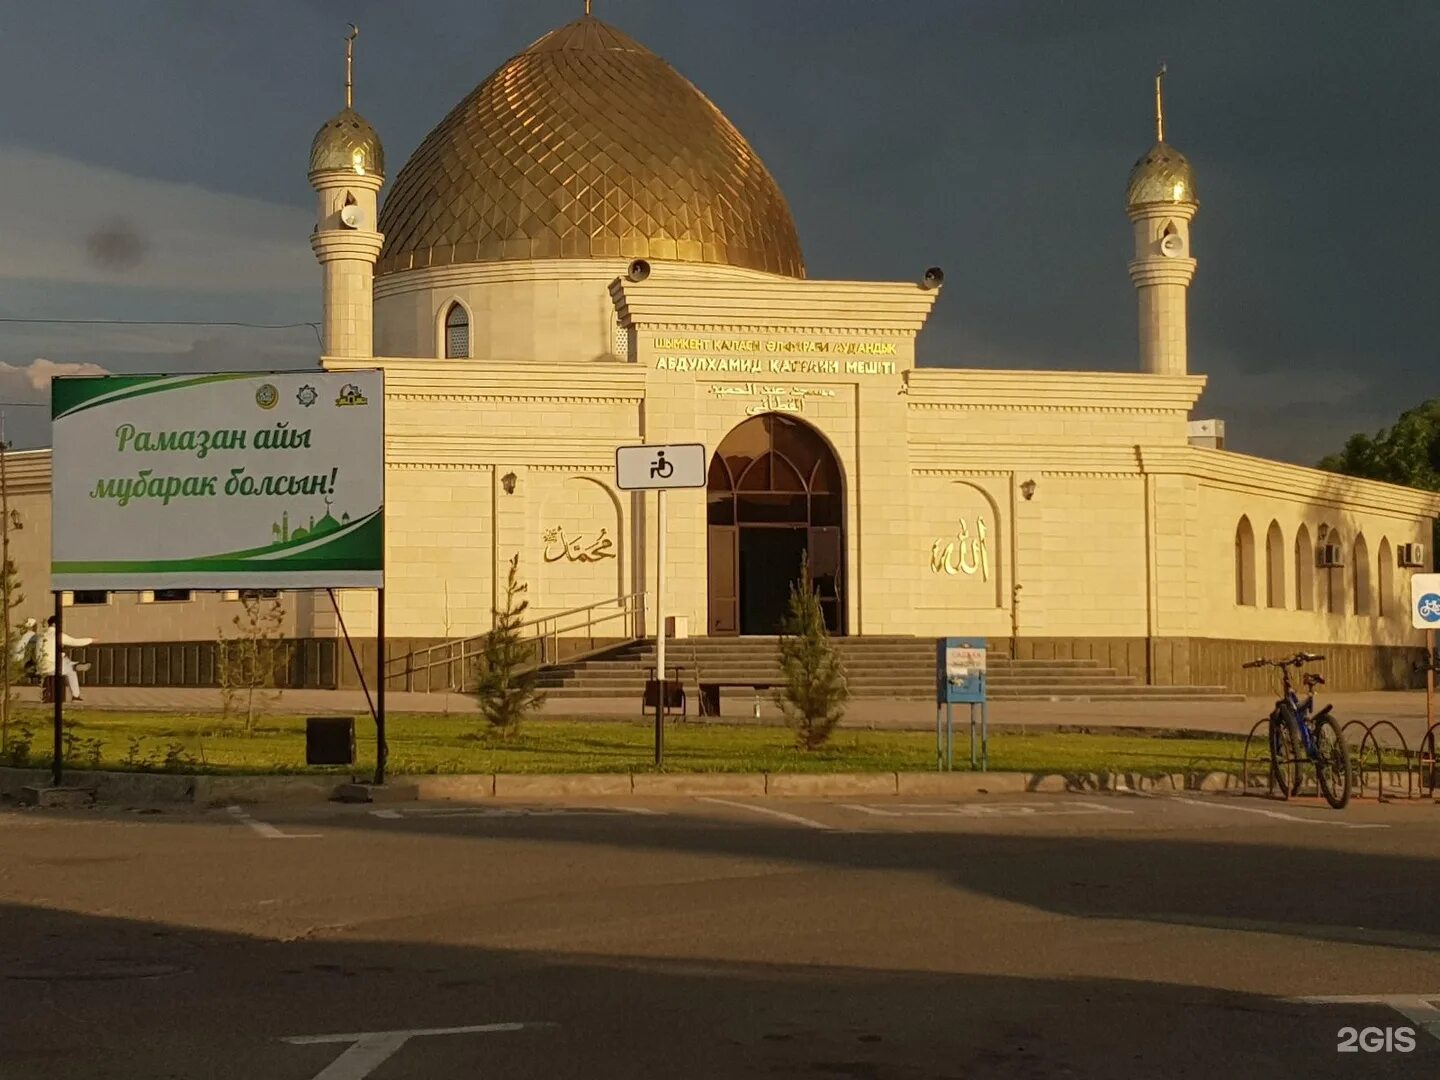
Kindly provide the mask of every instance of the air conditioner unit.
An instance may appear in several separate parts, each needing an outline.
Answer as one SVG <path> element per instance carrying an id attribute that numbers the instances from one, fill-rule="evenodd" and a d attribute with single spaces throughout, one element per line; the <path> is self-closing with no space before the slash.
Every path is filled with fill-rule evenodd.
<path id="1" fill-rule="evenodd" d="M 1331 544 L 1325 544 L 1317 547 L 1317 565 L 1321 568 L 1338 568 L 1344 565 L 1342 552 L 1339 545 Z"/>
<path id="2" fill-rule="evenodd" d="M 1411 568 L 1423 568 L 1426 564 L 1426 556 L 1425 545 L 1421 543 L 1406 543 L 1398 546 L 1398 559 L 1400 567 Z"/>

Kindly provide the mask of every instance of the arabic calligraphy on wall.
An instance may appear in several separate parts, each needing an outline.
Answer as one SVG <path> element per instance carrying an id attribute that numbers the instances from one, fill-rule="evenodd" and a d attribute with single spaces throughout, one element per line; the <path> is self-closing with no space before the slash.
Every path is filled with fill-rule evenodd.
<path id="1" fill-rule="evenodd" d="M 601 529 L 597 538 L 587 545 L 583 536 L 568 539 L 562 526 L 545 530 L 543 534 L 544 546 L 543 557 L 548 564 L 564 560 L 572 562 L 588 563 L 616 558 L 613 542 L 609 539 L 605 528 Z"/>
<path id="2" fill-rule="evenodd" d="M 744 383 L 740 384 L 711 384 L 708 391 L 712 396 L 749 398 L 754 402 L 746 407 L 746 415 L 754 416 L 766 412 L 780 412 L 803 413 L 807 398 L 836 398 L 835 388 L 794 386 L 771 384 Z"/>
<path id="3" fill-rule="evenodd" d="M 943 537 L 932 542 L 930 568 L 933 573 L 951 575 L 961 574 L 972 576 L 979 573 L 983 581 L 990 581 L 991 568 L 987 542 L 989 530 L 983 517 L 976 517 L 973 536 L 963 517 L 959 522 L 956 534 L 952 537 Z"/>

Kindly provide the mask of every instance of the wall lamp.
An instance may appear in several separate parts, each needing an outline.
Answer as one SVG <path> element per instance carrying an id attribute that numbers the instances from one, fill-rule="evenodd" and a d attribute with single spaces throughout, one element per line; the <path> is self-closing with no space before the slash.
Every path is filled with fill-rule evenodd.
<path id="1" fill-rule="evenodd" d="M 1035 479 L 1028 479 L 1020 485 L 1020 490 L 1025 500 L 1030 501 L 1033 497 L 1037 487 Z"/>
<path id="2" fill-rule="evenodd" d="M 24 526 L 19 512 L 16 508 L 10 511 L 10 522 L 12 530 L 23 530 Z"/>
<path id="3" fill-rule="evenodd" d="M 513 495 L 516 486 L 517 478 L 516 473 L 510 472 L 501 477 L 501 483 L 504 490 L 507 495 Z"/>

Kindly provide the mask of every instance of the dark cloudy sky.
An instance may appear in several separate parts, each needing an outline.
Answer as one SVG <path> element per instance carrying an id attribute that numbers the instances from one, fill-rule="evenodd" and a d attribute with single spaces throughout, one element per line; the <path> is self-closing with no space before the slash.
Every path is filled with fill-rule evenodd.
<path id="1" fill-rule="evenodd" d="M 1152 141 L 1151 78 L 1157 59 L 1168 60 L 1168 136 L 1196 165 L 1201 206 L 1193 236 L 1200 267 L 1191 295 L 1191 367 L 1212 378 L 1197 415 L 1226 418 L 1232 448 L 1306 462 L 1437 392 L 1436 314 L 1440 97 L 1435 85 L 1440 6 L 1431 0 L 929 0 L 596 0 L 596 12 L 659 53 L 706 92 L 747 135 L 790 198 L 813 278 L 913 279 L 931 263 L 945 267 L 948 283 L 921 343 L 923 363 L 981 367 L 1135 370 L 1135 300 L 1125 269 L 1131 238 L 1122 203 L 1127 170 Z M 0 318 L 97 318 L 302 323 L 318 320 L 319 276 L 307 243 L 312 222 L 305 164 L 313 131 L 341 105 L 342 38 L 347 20 L 360 23 L 357 105 L 383 134 L 392 173 L 455 102 L 512 54 L 581 11 L 581 0 L 125 0 L 0 0 Z M 0 398 L 38 402 L 54 365 L 98 364 L 115 371 L 302 366 L 316 360 L 312 329 L 63 326 L 0 322 Z M 7 406 L 7 419 L 20 444 L 44 443 L 43 409 Z"/>

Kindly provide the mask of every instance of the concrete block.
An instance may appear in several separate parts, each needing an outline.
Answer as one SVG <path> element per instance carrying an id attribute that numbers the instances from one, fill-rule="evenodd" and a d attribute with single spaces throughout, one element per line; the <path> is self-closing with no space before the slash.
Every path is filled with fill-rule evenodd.
<path id="1" fill-rule="evenodd" d="M 847 774 L 843 773 L 827 774 L 776 773 L 766 774 L 766 794 L 777 796 L 805 796 L 896 795 L 898 788 L 897 773 Z"/>
<path id="2" fill-rule="evenodd" d="M 612 774 L 575 774 L 541 775 L 498 774 L 494 778 L 494 793 L 496 797 L 522 797 L 601 796 L 630 795 L 632 791 L 632 779 L 629 773 Z"/>
<path id="3" fill-rule="evenodd" d="M 766 777 L 764 773 L 662 774 L 637 773 L 632 776 L 633 794 L 655 796 L 733 795 L 755 796 L 766 794 Z"/>
<path id="4" fill-rule="evenodd" d="M 1027 790 L 1028 774 L 1013 772 L 905 772 L 897 773 L 897 794 L 902 795 L 934 795 L 957 796 L 1022 793 Z"/>
<path id="5" fill-rule="evenodd" d="M 418 788 L 418 798 L 423 801 L 436 800 L 446 800 L 467 801 L 493 797 L 495 793 L 495 776 L 491 774 L 465 774 L 415 777 L 415 782 Z"/>
<path id="6" fill-rule="evenodd" d="M 1194 788 L 1203 791 L 1222 791 L 1239 787 L 1239 778 L 1227 772 L 1214 771 L 1199 776 Z"/>
<path id="7" fill-rule="evenodd" d="M 95 800 L 100 803 L 116 804 L 191 803 L 194 798 L 195 776 L 164 773 L 114 772 L 98 772 L 89 774 L 78 782 L 94 788 Z"/>
<path id="8" fill-rule="evenodd" d="M 1088 774 L 1029 774 L 1026 790 L 1041 793 L 1090 791 L 1096 789 L 1095 778 Z"/>
<path id="9" fill-rule="evenodd" d="M 18 797 L 24 788 L 48 786 L 51 774 L 50 769 L 40 769 L 0 767 L 0 795 L 14 797 Z"/>
<path id="10" fill-rule="evenodd" d="M 28 785 L 21 788 L 19 795 L 19 801 L 21 805 L 49 808 L 74 808 L 91 806 L 95 800 L 93 791 L 86 788 L 62 787 L 58 788 L 46 785 Z"/>
<path id="11" fill-rule="evenodd" d="M 419 789 L 417 784 L 407 781 L 389 781 L 382 785 L 358 782 L 342 783 L 335 788 L 331 796 L 332 801 L 348 803 L 385 803 L 415 801 L 419 798 Z"/>
<path id="12" fill-rule="evenodd" d="M 281 776 L 223 776 L 199 775 L 194 778 L 194 802 L 203 805 L 225 805 L 250 803 L 297 802 L 323 802 L 329 800 L 335 789 L 336 781 L 333 777 Z"/>

